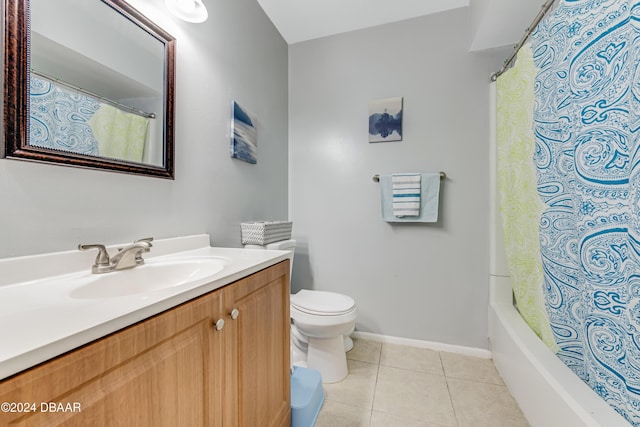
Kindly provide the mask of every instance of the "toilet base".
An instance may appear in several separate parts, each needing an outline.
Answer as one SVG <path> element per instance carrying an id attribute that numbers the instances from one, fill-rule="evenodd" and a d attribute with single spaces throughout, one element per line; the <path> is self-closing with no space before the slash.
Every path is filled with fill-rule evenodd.
<path id="1" fill-rule="evenodd" d="M 354 344 L 353 341 L 349 335 L 345 335 L 343 340 L 344 344 L 344 348 L 345 352 L 348 352 L 353 349 Z"/>
<path id="2" fill-rule="evenodd" d="M 291 343 L 291 365 L 305 367 L 307 366 L 307 353 L 295 345 L 295 343 Z"/>
<path id="3" fill-rule="evenodd" d="M 348 374 L 346 354 L 345 351 L 343 336 L 340 335 L 336 337 L 325 339 L 313 338 L 309 338 L 307 357 L 307 367 L 320 371 L 323 383 L 331 383 L 338 382 L 344 379 Z"/>

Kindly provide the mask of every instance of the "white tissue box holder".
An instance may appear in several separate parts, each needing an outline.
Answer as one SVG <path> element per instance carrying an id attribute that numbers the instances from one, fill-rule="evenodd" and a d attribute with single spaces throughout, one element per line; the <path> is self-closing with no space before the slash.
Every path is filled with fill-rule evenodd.
<path id="1" fill-rule="evenodd" d="M 241 223 L 242 244 L 265 245 L 273 242 L 290 239 L 293 223 L 288 221 L 258 221 L 256 222 L 249 222 Z"/>

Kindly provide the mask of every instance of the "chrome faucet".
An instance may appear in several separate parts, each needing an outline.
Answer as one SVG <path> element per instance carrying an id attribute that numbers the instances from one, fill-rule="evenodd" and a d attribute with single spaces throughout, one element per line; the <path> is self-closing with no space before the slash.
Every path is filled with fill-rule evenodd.
<path id="1" fill-rule="evenodd" d="M 144 264 L 144 260 L 141 253 L 149 252 L 152 245 L 153 238 L 145 238 L 137 240 L 123 248 L 118 248 L 118 253 L 110 258 L 105 246 L 101 244 L 79 244 L 78 249 L 82 251 L 93 249 L 98 249 L 98 254 L 91 271 L 95 274 L 105 273 L 125 269 L 132 268 Z"/>

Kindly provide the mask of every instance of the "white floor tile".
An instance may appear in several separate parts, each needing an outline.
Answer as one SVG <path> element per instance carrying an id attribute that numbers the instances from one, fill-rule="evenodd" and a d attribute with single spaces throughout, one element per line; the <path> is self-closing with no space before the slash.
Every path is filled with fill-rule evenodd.
<path id="1" fill-rule="evenodd" d="M 444 352 L 356 339 L 353 350 L 347 353 L 349 374 L 345 380 L 334 384 L 324 384 L 325 401 L 315 427 L 520 427 L 528 427 L 527 422 L 515 401 L 506 388 L 491 360 Z"/>

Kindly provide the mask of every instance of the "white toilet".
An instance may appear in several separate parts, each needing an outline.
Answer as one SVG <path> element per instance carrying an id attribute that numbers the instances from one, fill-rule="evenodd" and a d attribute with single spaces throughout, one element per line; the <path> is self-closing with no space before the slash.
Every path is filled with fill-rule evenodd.
<path id="1" fill-rule="evenodd" d="M 291 295 L 290 303 L 292 360 L 293 364 L 305 366 L 318 370 L 322 374 L 323 383 L 339 382 L 348 375 L 346 356 L 346 351 L 350 350 L 353 344 L 349 336 L 354 330 L 357 315 L 357 311 L 354 300 L 347 296 L 338 293 L 303 289 L 297 293 Z M 295 248 L 295 240 L 285 240 L 261 246 L 257 245 L 245 245 L 245 248 L 280 250 L 290 251 L 292 262 Z"/>

